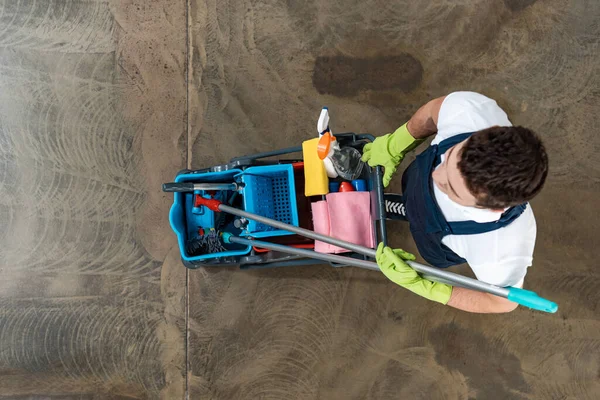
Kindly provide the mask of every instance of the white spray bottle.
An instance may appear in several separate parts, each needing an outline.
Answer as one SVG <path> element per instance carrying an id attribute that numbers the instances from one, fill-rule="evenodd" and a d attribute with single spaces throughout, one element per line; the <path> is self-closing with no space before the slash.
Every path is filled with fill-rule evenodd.
<path id="1" fill-rule="evenodd" d="M 317 125 L 317 130 L 320 137 L 328 131 L 332 136 L 333 134 L 330 129 L 329 124 L 329 120 L 328 107 L 323 107 L 320 114 Z M 335 178 L 339 176 L 330 158 L 324 158 L 323 161 L 326 171 L 328 178 Z"/>

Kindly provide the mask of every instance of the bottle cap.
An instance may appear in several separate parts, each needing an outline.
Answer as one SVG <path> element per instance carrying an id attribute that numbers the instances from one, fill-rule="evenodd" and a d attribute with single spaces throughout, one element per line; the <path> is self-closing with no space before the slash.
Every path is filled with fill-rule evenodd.
<path id="1" fill-rule="evenodd" d="M 339 192 L 351 192 L 355 191 L 353 187 L 350 182 L 342 182 L 340 185 Z"/>
<path id="2" fill-rule="evenodd" d="M 335 193 L 339 191 L 340 186 L 340 182 L 330 181 L 329 184 L 329 192 L 331 193 Z"/>
<path id="3" fill-rule="evenodd" d="M 336 140 L 334 136 L 329 132 L 327 132 L 323 134 L 319 140 L 317 147 L 317 152 L 320 159 L 323 160 L 328 157 L 331 147 L 332 143 Z"/>
<path id="4" fill-rule="evenodd" d="M 352 186 L 354 187 L 355 191 L 367 191 L 367 185 L 366 180 L 362 179 L 355 179 L 357 180 L 352 180 Z"/>

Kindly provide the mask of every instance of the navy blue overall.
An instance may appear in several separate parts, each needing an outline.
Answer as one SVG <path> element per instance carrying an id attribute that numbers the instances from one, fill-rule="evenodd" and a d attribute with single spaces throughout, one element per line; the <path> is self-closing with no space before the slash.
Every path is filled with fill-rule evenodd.
<path id="1" fill-rule="evenodd" d="M 497 221 L 482 223 L 471 221 L 447 222 L 440 209 L 433 195 L 433 188 L 432 173 L 437 165 L 441 163 L 441 155 L 453 146 L 470 137 L 472 132 L 454 136 L 443 141 L 437 145 L 433 145 L 416 157 L 403 174 L 402 181 L 404 204 L 406 208 L 406 216 L 410 225 L 410 229 L 421 256 L 431 265 L 441 268 L 445 268 L 467 262 L 442 243 L 442 239 L 448 234 L 463 235 L 478 234 L 493 231 L 508 225 L 521 215 L 525 211 L 527 203 L 512 207 L 505 211 Z"/>

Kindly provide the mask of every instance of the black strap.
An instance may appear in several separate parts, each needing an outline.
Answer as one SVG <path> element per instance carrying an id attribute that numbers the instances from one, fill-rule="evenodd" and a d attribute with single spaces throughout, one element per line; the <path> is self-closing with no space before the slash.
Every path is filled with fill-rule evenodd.
<path id="1" fill-rule="evenodd" d="M 441 155 L 445 153 L 449 149 L 455 145 L 469 138 L 474 132 L 467 132 L 469 133 L 464 133 L 456 135 L 444 140 L 437 145 L 437 153 L 435 162 L 434 167 L 441 163 Z"/>
<path id="2" fill-rule="evenodd" d="M 403 196 L 399 194 L 385 193 L 384 195 L 385 213 L 386 219 L 391 220 L 396 220 L 407 221 L 406 214 L 405 204 Z"/>
<path id="3" fill-rule="evenodd" d="M 518 218 L 526 209 L 528 203 L 524 203 L 510 208 L 503 213 L 497 221 L 482 223 L 478 223 L 474 221 L 464 221 L 448 222 L 448 225 L 452 234 L 457 235 L 464 235 L 484 233 L 498 229 L 508 225 Z"/>

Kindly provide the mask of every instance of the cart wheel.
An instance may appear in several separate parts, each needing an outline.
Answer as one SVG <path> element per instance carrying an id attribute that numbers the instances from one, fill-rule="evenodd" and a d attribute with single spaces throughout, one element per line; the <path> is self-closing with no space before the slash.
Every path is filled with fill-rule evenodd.
<path id="1" fill-rule="evenodd" d="M 184 174 L 187 174 L 192 172 L 191 170 L 187 169 L 183 169 L 179 171 L 178 171 L 176 175 L 177 176 Z"/>
<path id="2" fill-rule="evenodd" d="M 205 266 L 202 264 L 196 264 L 190 263 L 186 261 L 182 258 L 181 260 L 183 265 L 187 268 L 191 270 L 199 269 Z"/>

